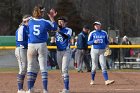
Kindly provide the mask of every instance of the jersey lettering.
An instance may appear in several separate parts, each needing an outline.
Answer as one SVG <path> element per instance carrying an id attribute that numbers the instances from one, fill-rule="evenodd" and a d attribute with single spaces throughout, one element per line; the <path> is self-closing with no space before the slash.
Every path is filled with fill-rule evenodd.
<path id="1" fill-rule="evenodd" d="M 40 29 L 39 31 L 40 25 L 34 25 L 33 27 L 34 31 L 33 34 L 35 35 L 39 35 L 40 33 Z"/>
<path id="2" fill-rule="evenodd" d="M 98 43 L 103 43 L 103 39 L 98 39 Z"/>
<path id="3" fill-rule="evenodd" d="M 56 40 L 60 42 L 63 42 L 63 37 L 61 35 L 57 35 L 57 39 Z"/>

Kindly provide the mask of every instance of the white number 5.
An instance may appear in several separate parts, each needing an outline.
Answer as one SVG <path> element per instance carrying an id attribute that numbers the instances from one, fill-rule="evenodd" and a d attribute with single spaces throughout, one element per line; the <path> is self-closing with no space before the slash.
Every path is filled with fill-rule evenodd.
<path id="1" fill-rule="evenodd" d="M 39 31 L 40 25 L 34 25 L 33 29 L 34 29 L 33 35 L 34 34 L 35 35 L 39 35 L 40 33 L 40 29 Z"/>

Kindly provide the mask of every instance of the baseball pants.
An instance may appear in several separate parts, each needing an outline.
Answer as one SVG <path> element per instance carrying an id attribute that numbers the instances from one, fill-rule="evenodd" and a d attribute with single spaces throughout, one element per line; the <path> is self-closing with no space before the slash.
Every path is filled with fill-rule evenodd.
<path id="1" fill-rule="evenodd" d="M 92 63 L 92 72 L 96 71 L 96 69 L 98 65 L 98 58 L 101 66 L 101 68 L 103 72 L 106 71 L 106 57 L 104 55 L 105 49 L 91 49 L 91 53 Z"/>
<path id="2" fill-rule="evenodd" d="M 57 51 L 57 59 L 58 65 L 62 72 L 62 76 L 64 74 L 68 74 L 68 70 L 69 66 L 68 68 L 70 61 L 70 57 L 71 53 L 70 55 L 70 50 L 65 50 L 67 51 Z"/>
<path id="3" fill-rule="evenodd" d="M 17 47 L 15 50 L 15 55 L 17 59 L 19 67 L 19 74 L 25 75 L 27 71 L 27 49 L 24 49 L 20 47 Z"/>
<path id="4" fill-rule="evenodd" d="M 33 72 L 37 73 L 39 70 L 40 67 L 41 72 L 47 72 L 47 57 L 48 49 L 46 47 L 46 43 L 37 43 L 35 44 L 28 44 L 28 50 L 27 54 L 28 64 L 28 69 L 27 67 L 28 72 Z"/>

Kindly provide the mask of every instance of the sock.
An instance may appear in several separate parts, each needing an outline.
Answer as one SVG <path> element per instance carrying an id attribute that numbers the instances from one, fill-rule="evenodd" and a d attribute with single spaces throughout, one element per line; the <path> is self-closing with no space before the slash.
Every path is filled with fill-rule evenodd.
<path id="1" fill-rule="evenodd" d="M 18 89 L 19 90 L 23 89 L 23 86 L 25 75 L 18 74 L 17 77 Z"/>
<path id="2" fill-rule="evenodd" d="M 42 72 L 42 79 L 43 87 L 47 92 L 48 88 L 47 90 L 48 82 L 48 73 L 46 72 Z"/>
<path id="3" fill-rule="evenodd" d="M 94 82 L 94 79 L 96 74 L 95 70 L 94 72 L 91 72 L 91 78 Z"/>
<path id="4" fill-rule="evenodd" d="M 65 89 L 69 90 L 69 75 L 67 75 L 63 77 L 64 81 L 64 85 Z"/>
<path id="5" fill-rule="evenodd" d="M 32 72 L 28 72 L 27 75 L 28 81 L 27 79 L 28 86 L 28 90 L 31 90 L 33 87 L 36 80 L 37 74 L 37 73 Z"/>
<path id="6" fill-rule="evenodd" d="M 102 73 L 105 81 L 108 80 L 108 75 L 107 71 L 103 71 Z"/>

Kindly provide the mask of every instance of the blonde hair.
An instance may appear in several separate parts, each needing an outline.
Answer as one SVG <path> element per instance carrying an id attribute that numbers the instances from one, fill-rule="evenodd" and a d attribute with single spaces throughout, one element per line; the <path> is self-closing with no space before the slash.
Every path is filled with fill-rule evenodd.
<path id="1" fill-rule="evenodd" d="M 32 14 L 34 18 L 38 18 L 42 16 L 42 12 L 39 6 L 35 6 L 33 11 Z"/>
<path id="2" fill-rule="evenodd" d="M 30 20 L 31 19 L 31 15 L 26 14 L 26 16 L 25 14 L 22 18 L 22 21 L 20 25 L 19 26 L 19 27 L 25 23 L 25 22 Z"/>

